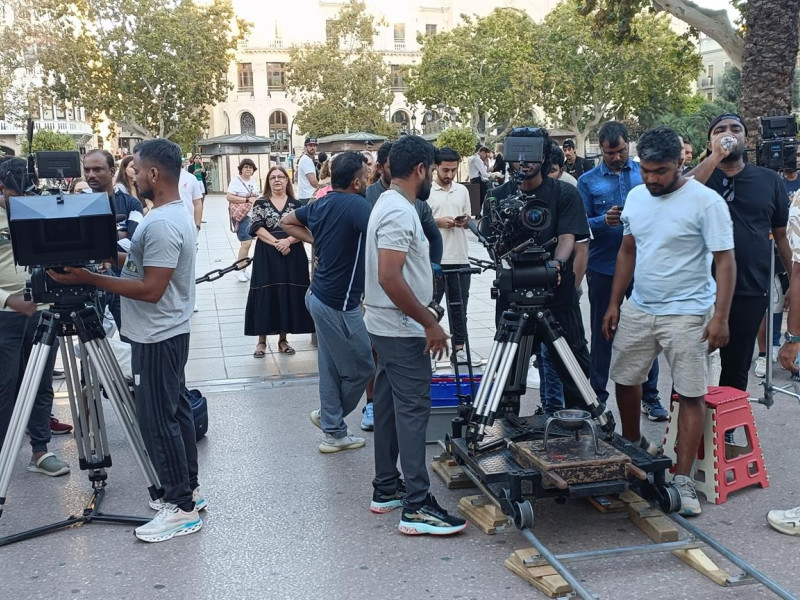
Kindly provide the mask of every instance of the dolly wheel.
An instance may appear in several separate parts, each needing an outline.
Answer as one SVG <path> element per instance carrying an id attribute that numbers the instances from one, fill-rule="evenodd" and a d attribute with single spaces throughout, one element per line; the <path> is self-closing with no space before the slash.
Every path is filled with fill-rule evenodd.
<path id="1" fill-rule="evenodd" d="M 678 511 L 681 506 L 681 501 L 680 494 L 676 486 L 672 484 L 665 484 L 657 488 L 656 492 L 659 506 L 666 513 L 670 513 Z"/>
<path id="2" fill-rule="evenodd" d="M 515 525 L 518 529 L 531 528 L 534 522 L 534 514 L 533 507 L 530 501 L 524 501 L 515 503 L 514 510 L 514 521 Z"/>

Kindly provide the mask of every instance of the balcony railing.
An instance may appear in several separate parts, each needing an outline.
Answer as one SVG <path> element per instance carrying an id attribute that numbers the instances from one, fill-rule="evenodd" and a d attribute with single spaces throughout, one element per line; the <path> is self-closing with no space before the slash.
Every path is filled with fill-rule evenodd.
<path id="1" fill-rule="evenodd" d="M 82 121 L 66 120 L 36 120 L 34 123 L 34 130 L 45 129 L 62 132 L 72 135 L 92 135 L 93 132 L 90 124 Z M 11 135 L 23 135 L 27 132 L 24 124 L 17 124 L 2 120 L 0 120 L 0 134 Z"/>

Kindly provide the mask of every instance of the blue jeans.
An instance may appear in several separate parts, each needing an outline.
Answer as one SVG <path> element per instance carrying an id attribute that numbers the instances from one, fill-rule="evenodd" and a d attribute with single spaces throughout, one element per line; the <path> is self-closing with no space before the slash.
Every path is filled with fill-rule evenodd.
<path id="1" fill-rule="evenodd" d="M 773 314 L 773 328 L 772 345 L 775 347 L 779 347 L 782 345 L 783 339 L 782 341 L 781 331 L 783 319 L 783 311 Z"/>
<path id="2" fill-rule="evenodd" d="M 551 414 L 557 410 L 564 408 L 564 400 L 563 385 L 549 356 L 549 350 L 545 344 L 541 344 L 539 357 L 540 391 L 540 397 L 543 411 L 547 414 Z"/>
<path id="3" fill-rule="evenodd" d="M 319 378 L 320 416 L 323 431 L 338 439 L 347 435 L 347 426 L 343 419 L 354 410 L 374 373 L 371 342 L 363 320 L 363 314 L 359 306 L 347 311 L 335 309 L 317 299 L 310 290 L 305 297 L 306 306 L 314 321 L 317 333 Z"/>
<path id="4" fill-rule="evenodd" d="M 32 349 L 33 340 L 39 317 L 38 313 L 30 317 L 11 311 L 0 311 L 0 447 L 2 447 L 10 422 L 24 372 L 27 366 Z M 50 423 L 53 401 L 52 376 L 53 367 L 57 353 L 55 344 L 47 360 L 28 422 L 28 429 L 33 453 L 45 452 L 51 437 Z"/>
<path id="5" fill-rule="evenodd" d="M 586 275 L 590 308 L 591 338 L 591 356 L 590 383 L 600 403 L 606 404 L 609 394 L 607 390 L 609 375 L 612 346 L 612 342 L 605 339 L 602 330 L 602 322 L 609 304 L 613 276 L 603 274 L 587 269 Z M 643 401 L 650 402 L 658 398 L 658 359 L 656 358 L 648 375 L 648 379 L 643 385 Z M 625 295 L 630 297 L 631 287 Z"/>

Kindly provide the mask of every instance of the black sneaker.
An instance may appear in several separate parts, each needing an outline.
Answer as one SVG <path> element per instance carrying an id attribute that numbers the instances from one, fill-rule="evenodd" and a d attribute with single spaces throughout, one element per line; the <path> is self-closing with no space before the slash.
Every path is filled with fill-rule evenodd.
<path id="1" fill-rule="evenodd" d="M 655 398 L 651 400 L 642 400 L 642 412 L 647 415 L 648 419 L 652 421 L 667 421 L 669 417 L 669 413 L 662 405 L 659 398 Z"/>
<path id="2" fill-rule="evenodd" d="M 434 535 L 450 535 L 464 530 L 467 526 L 468 522 L 464 519 L 450 515 L 438 505 L 434 497 L 429 493 L 424 504 L 415 510 L 404 508 L 401 514 L 401 518 L 398 528 L 400 532 L 409 535 L 429 534 Z"/>
<path id="3" fill-rule="evenodd" d="M 393 494 L 383 494 L 374 489 L 372 500 L 370 506 L 370 511 L 379 514 L 387 513 L 402 506 L 406 491 L 404 481 L 399 478 L 396 490 Z"/>

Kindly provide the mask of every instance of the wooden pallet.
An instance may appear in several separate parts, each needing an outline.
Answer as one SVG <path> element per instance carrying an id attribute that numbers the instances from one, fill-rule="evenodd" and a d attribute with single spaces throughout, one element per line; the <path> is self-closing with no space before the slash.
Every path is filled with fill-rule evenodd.
<path id="1" fill-rule="evenodd" d="M 554 598 L 566 595 L 572 591 L 571 587 L 553 567 L 548 565 L 542 566 L 527 566 L 528 561 L 541 558 L 539 553 L 534 547 L 515 551 L 504 563 L 507 568 L 526 581 L 536 587 L 550 598 Z"/>

